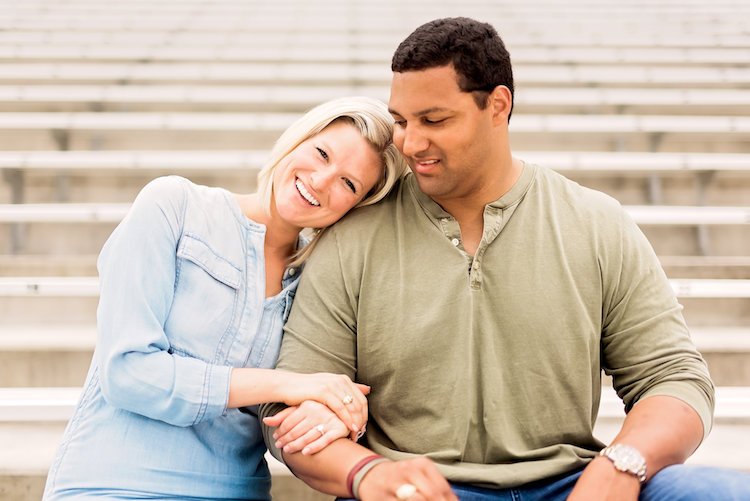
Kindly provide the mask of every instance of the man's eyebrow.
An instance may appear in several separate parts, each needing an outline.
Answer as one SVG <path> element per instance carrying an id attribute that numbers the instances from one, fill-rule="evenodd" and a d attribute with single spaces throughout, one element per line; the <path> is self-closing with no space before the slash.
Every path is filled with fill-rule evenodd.
<path id="1" fill-rule="evenodd" d="M 414 113 L 414 115 L 418 117 L 430 114 L 431 113 L 439 113 L 449 111 L 449 108 L 439 107 L 431 107 L 433 108 L 428 108 Z M 389 108 L 389 112 L 392 114 L 402 116 L 398 111 Z"/>

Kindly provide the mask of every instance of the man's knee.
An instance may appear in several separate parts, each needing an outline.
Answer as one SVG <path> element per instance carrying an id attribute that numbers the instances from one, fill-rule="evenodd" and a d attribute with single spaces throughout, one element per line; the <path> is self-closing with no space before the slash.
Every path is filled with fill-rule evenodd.
<path id="1" fill-rule="evenodd" d="M 653 477 L 643 489 L 639 501 L 703 501 L 709 499 L 719 501 L 747 501 L 750 495 L 750 475 L 727 469 L 694 465 L 675 465 L 663 469 Z"/>

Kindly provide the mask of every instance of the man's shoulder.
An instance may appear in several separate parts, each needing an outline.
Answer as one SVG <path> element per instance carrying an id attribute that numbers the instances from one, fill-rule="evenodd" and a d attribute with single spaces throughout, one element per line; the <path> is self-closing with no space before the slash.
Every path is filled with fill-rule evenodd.
<path id="1" fill-rule="evenodd" d="M 596 212 L 622 212 L 622 207 L 618 200 L 605 192 L 582 185 L 558 172 L 546 167 L 537 167 L 537 185 L 548 191 L 558 200 L 579 210 L 588 210 Z"/>
<path id="2" fill-rule="evenodd" d="M 405 196 L 408 196 L 408 188 L 406 180 L 403 178 L 396 182 L 394 186 L 387 196 L 378 202 L 374 204 L 354 209 L 347 213 L 343 218 L 333 225 L 331 229 L 337 232 L 344 231 L 353 231 L 370 228 L 379 222 L 393 217 L 397 211 L 399 206 L 403 205 Z"/>

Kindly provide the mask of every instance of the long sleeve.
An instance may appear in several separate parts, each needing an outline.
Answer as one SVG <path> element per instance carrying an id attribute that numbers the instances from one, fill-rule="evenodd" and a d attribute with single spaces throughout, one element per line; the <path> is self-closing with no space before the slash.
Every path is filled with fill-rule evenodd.
<path id="1" fill-rule="evenodd" d="M 174 353 L 164 329 L 174 296 L 176 273 L 176 251 L 181 232 L 181 222 L 184 214 L 186 194 L 176 177 L 157 179 L 145 187 L 135 201 L 130 212 L 107 241 L 98 260 L 100 279 L 100 301 L 98 311 L 98 340 L 95 356 L 100 368 L 103 393 L 109 404 L 155 419 L 181 426 L 187 426 L 225 413 L 231 367 L 213 365 L 197 358 Z"/>
<path id="2" fill-rule="evenodd" d="M 651 246 L 632 220 L 623 212 L 621 220 L 613 225 L 621 231 L 621 238 L 617 239 L 619 246 L 602 261 L 604 289 L 602 348 L 604 369 L 613 377 L 613 384 L 628 409 L 647 396 L 668 395 L 682 399 L 697 411 L 704 423 L 704 435 L 708 434 L 712 421 L 714 390 L 705 363 L 692 342 L 678 302 Z"/>

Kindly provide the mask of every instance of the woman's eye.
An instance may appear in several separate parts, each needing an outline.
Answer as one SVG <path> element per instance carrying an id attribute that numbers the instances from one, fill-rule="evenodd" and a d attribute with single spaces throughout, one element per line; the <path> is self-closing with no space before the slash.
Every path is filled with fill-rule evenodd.
<path id="1" fill-rule="evenodd" d="M 352 182 L 351 180 L 344 178 L 344 180 L 347 185 L 352 192 L 356 194 L 356 188 Z"/>
<path id="2" fill-rule="evenodd" d="M 316 147 L 317 150 L 320 155 L 324 160 L 328 160 L 328 155 L 326 151 L 319 147 Z"/>

